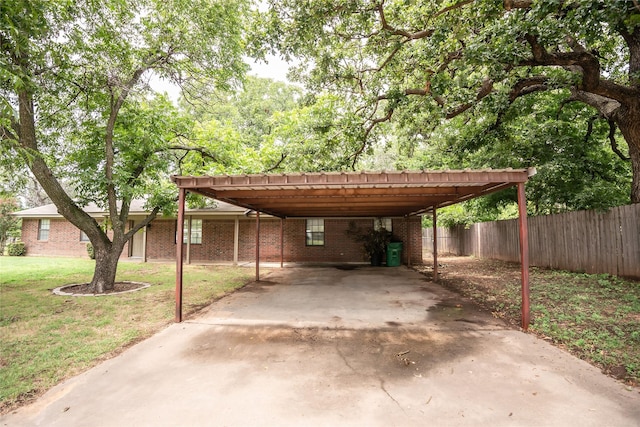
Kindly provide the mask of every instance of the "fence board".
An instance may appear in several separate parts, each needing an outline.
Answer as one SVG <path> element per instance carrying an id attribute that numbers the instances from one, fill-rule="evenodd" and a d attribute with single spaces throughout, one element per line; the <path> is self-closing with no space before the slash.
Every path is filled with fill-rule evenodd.
<path id="1" fill-rule="evenodd" d="M 593 211 L 580 211 L 554 215 L 529 218 L 529 248 L 531 265 L 556 269 L 593 273 L 605 273 L 629 277 L 640 278 L 640 204 L 614 208 L 605 213 Z M 515 262 L 519 261 L 518 220 L 500 221 L 474 224 L 469 228 L 458 227 L 454 229 L 438 228 L 438 252 L 442 254 L 471 255 L 481 258 L 492 258 Z M 432 250 L 432 230 L 423 230 L 423 247 L 428 249 L 429 254 Z"/>

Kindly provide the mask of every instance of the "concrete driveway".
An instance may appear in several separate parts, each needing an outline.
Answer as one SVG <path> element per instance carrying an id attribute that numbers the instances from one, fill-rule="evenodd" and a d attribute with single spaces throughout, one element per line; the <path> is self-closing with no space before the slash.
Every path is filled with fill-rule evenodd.
<path id="1" fill-rule="evenodd" d="M 391 426 L 455 425 L 530 426 L 535 425 L 640 426 L 640 395 L 637 389 L 630 389 L 583 362 L 530 335 L 509 329 L 500 321 L 407 268 L 325 267 L 276 269 L 258 284 L 253 284 L 217 302 L 196 317 L 171 326 L 119 356 L 57 386 L 32 405 L 0 418 L 0 425 L 85 426 Z"/>

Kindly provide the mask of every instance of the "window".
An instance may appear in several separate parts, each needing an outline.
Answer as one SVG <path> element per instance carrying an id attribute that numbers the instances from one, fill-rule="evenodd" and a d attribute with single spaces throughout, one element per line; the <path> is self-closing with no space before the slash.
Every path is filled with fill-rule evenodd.
<path id="1" fill-rule="evenodd" d="M 80 242 L 88 242 L 90 241 L 87 235 L 82 231 L 80 231 Z"/>
<path id="2" fill-rule="evenodd" d="M 202 219 L 190 219 L 191 225 L 191 229 L 190 244 L 202 244 Z M 187 237 L 189 233 L 189 220 L 184 222 L 184 226 L 183 243 L 187 243 Z"/>
<path id="3" fill-rule="evenodd" d="M 394 231 L 392 229 L 392 219 L 390 218 L 376 218 L 378 219 L 374 219 L 374 230 L 378 230 L 382 228 L 390 232 Z"/>
<path id="4" fill-rule="evenodd" d="M 48 240 L 49 236 L 50 226 L 50 220 L 48 219 L 41 219 L 40 221 L 39 219 L 38 236 L 38 240 L 44 241 Z"/>
<path id="5" fill-rule="evenodd" d="M 324 219 L 306 219 L 306 246 L 324 246 Z"/>

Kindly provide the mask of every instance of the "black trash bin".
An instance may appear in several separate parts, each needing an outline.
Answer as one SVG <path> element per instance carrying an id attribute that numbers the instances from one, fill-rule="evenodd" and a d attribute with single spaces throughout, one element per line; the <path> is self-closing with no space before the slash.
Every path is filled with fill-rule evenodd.
<path id="1" fill-rule="evenodd" d="M 392 242 L 387 245 L 387 260 L 386 267 L 396 267 L 401 265 L 402 246 L 402 242 Z"/>

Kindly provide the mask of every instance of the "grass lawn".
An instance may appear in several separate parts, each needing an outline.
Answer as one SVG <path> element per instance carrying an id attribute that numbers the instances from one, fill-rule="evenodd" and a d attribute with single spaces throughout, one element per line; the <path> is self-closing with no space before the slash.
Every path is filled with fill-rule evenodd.
<path id="1" fill-rule="evenodd" d="M 151 283 L 151 287 L 137 292 L 99 297 L 65 297 L 52 295 L 51 290 L 62 285 L 88 282 L 92 278 L 94 261 L 87 259 L 1 256 L 0 264 L 0 412 L 4 412 L 24 401 L 34 398 L 62 380 L 85 370 L 103 360 L 113 356 L 126 347 L 153 334 L 172 321 L 174 317 L 175 264 L 120 262 L 117 280 L 137 281 Z M 184 265 L 183 315 L 187 316 L 225 294 L 252 280 L 253 272 L 248 268 L 232 267 Z"/>
<path id="2" fill-rule="evenodd" d="M 540 337 L 601 368 L 603 372 L 634 386 L 640 385 L 640 282 L 622 279 L 615 276 L 565 272 L 531 267 L 530 272 L 530 284 L 531 324 L 529 330 Z M 496 260 L 481 260 L 469 257 L 442 257 L 443 284 L 473 299 L 515 327 L 520 326 L 521 288 L 519 264 L 508 263 Z"/>

